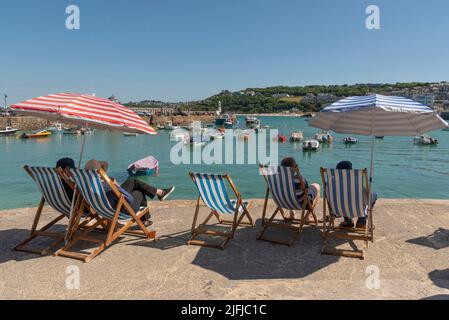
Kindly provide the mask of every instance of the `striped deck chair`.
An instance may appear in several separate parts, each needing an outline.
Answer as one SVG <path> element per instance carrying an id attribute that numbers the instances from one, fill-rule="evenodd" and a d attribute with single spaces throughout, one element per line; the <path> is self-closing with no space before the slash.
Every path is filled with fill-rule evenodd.
<path id="1" fill-rule="evenodd" d="M 24 169 L 36 183 L 42 195 L 41 200 L 34 218 L 30 234 L 27 238 L 14 248 L 14 250 L 45 255 L 53 248 L 64 241 L 65 233 L 57 232 L 50 232 L 49 229 L 61 220 L 65 218 L 69 218 L 71 210 L 72 200 L 67 197 L 62 180 L 63 178 L 63 173 L 59 170 L 54 168 L 34 167 L 25 166 Z M 61 214 L 38 230 L 38 226 L 45 203 Z M 33 249 L 28 246 L 31 241 L 39 236 L 53 238 L 56 240 L 44 249 Z M 78 201 L 75 206 L 76 207 L 80 206 Z M 82 223 L 84 224 L 88 221 Z"/>
<path id="2" fill-rule="evenodd" d="M 317 226 L 318 222 L 314 210 L 318 202 L 319 196 L 312 203 L 307 195 L 308 191 L 303 180 L 298 167 L 274 166 L 270 166 L 260 165 L 260 170 L 264 177 L 267 184 L 267 190 L 264 205 L 262 219 L 264 228 L 257 239 L 292 246 L 305 225 L 312 224 L 309 219 L 313 218 L 313 224 Z M 288 241 L 276 238 L 266 236 L 265 233 L 271 227 L 275 228 L 293 231 L 293 235 Z M 266 218 L 266 212 L 270 192 L 277 207 L 268 220 Z M 297 197 L 295 186 L 295 177 L 299 177 L 300 185 L 304 195 L 303 201 Z M 301 218 L 297 219 L 287 217 L 284 210 L 295 211 L 301 211 Z M 280 212 L 282 219 L 275 219 Z"/>
<path id="3" fill-rule="evenodd" d="M 225 174 L 223 175 L 194 173 L 190 172 L 189 174 L 197 188 L 199 194 L 191 230 L 192 236 L 188 243 L 190 245 L 197 245 L 225 249 L 226 245 L 234 236 L 237 227 L 241 225 L 253 227 L 254 225 L 253 220 L 248 211 L 250 204 L 242 200 L 241 195 L 232 181 L 229 175 Z M 201 201 L 212 211 L 209 214 L 203 222 L 197 226 L 198 217 Z M 231 231 L 219 231 L 212 229 L 208 223 L 213 216 L 219 221 L 216 225 L 226 225 L 231 226 Z M 200 235 L 225 238 L 223 242 L 219 244 L 215 244 L 211 242 L 202 241 L 196 238 Z M 227 181 L 236 196 L 237 200 L 230 200 L 225 181 Z M 223 219 L 224 216 L 232 217 L 232 219 Z M 246 215 L 248 222 L 242 221 Z"/>
<path id="4" fill-rule="evenodd" d="M 364 258 L 364 251 L 359 249 L 351 250 L 346 250 L 328 249 L 329 238 L 334 238 L 345 239 L 350 241 L 357 240 L 365 241 L 365 248 L 367 248 L 369 241 L 373 242 L 373 219 L 368 207 L 369 187 L 367 170 L 341 170 L 320 168 L 324 189 L 324 198 L 323 211 L 324 229 L 323 233 L 324 237 L 323 254 L 331 254 L 350 257 Z M 340 217 L 353 218 L 368 218 L 365 228 L 352 228 L 340 227 L 335 225 L 335 219 Z M 326 223 L 328 216 L 329 224 Z M 329 211 L 327 215 L 327 207 Z"/>
<path id="5" fill-rule="evenodd" d="M 86 204 L 90 206 L 98 215 L 102 223 L 107 224 L 107 234 L 105 239 L 89 236 L 88 232 L 79 233 L 75 232 L 64 247 L 56 252 L 55 255 L 77 259 L 87 263 L 103 251 L 114 241 L 123 234 L 142 235 L 150 239 L 155 239 L 155 232 L 147 230 L 140 219 L 150 211 L 148 207 L 136 213 L 126 199 L 113 182 L 101 168 L 97 171 L 77 169 L 70 169 L 69 172 L 77 187 L 81 194 L 81 205 Z M 99 245 L 90 253 L 82 253 L 70 251 L 70 248 L 80 241 L 85 241 Z M 108 184 L 118 200 L 115 210 L 110 204 L 103 186 L 103 181 Z M 78 225 L 82 212 L 78 210 L 73 228 L 75 231 L 79 231 Z M 136 232 L 128 229 L 135 224 L 139 225 L 140 230 Z"/>

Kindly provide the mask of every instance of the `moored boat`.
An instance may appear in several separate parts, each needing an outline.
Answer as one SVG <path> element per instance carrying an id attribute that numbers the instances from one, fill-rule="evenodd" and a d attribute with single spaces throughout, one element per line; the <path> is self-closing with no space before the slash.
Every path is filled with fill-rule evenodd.
<path id="1" fill-rule="evenodd" d="M 303 137 L 303 132 L 301 131 L 295 131 L 291 133 L 290 141 L 293 142 L 298 142 L 302 141 Z"/>
<path id="2" fill-rule="evenodd" d="M 135 133 L 124 132 L 123 135 L 127 137 L 137 137 L 138 135 L 139 134 Z"/>
<path id="3" fill-rule="evenodd" d="M 247 127 L 251 129 L 259 129 L 261 124 L 261 121 L 257 118 L 253 116 L 246 116 L 245 121 Z"/>
<path id="4" fill-rule="evenodd" d="M 328 131 L 322 131 L 320 132 L 315 134 L 315 139 L 319 141 L 321 143 L 332 143 L 334 139 L 330 134 Z"/>
<path id="5" fill-rule="evenodd" d="M 308 139 L 303 142 L 303 151 L 314 151 L 318 149 L 320 145 L 320 143 L 318 140 L 314 139 Z"/>
<path id="6" fill-rule="evenodd" d="M 413 139 L 413 143 L 417 145 L 436 145 L 440 142 L 438 140 L 431 137 L 427 135 L 419 135 L 421 136 L 417 136 Z"/>
<path id="7" fill-rule="evenodd" d="M 349 137 L 345 137 L 343 140 L 344 143 L 347 144 L 355 144 L 357 143 L 357 139 L 354 137 L 353 137 L 347 136 Z"/>
<path id="8" fill-rule="evenodd" d="M 36 138 L 43 138 L 48 137 L 52 134 L 51 131 L 45 130 L 40 130 L 30 133 L 23 133 L 21 136 L 21 138 L 25 139 Z"/>
<path id="9" fill-rule="evenodd" d="M 6 126 L 4 130 L 0 130 L 0 135 L 8 135 L 15 134 L 18 130 L 19 132 L 19 129 L 13 128 L 9 126 Z"/>

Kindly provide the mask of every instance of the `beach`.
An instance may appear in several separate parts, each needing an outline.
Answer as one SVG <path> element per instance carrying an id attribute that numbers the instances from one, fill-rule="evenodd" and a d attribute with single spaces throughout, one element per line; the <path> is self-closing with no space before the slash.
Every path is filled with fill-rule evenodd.
<path id="1" fill-rule="evenodd" d="M 187 246 L 194 212 L 194 200 L 179 200 L 149 203 L 159 240 L 155 242 L 126 235 L 89 263 L 49 255 L 43 257 L 11 250 L 28 234 L 36 208 L 13 209 L 0 211 L 0 299 L 7 299 L 258 299 L 445 299 L 449 299 L 449 271 L 447 262 L 449 255 L 449 201 L 416 199 L 379 199 L 374 211 L 375 241 L 368 247 L 365 260 L 321 255 L 322 239 L 320 228 L 307 227 L 292 248 L 256 240 L 260 228 L 263 200 L 254 200 L 250 213 L 257 222 L 257 226 L 253 228 L 240 228 L 225 250 L 192 246 Z M 80 277 L 79 289 L 65 286 L 73 268 L 78 268 Z M 42 217 L 45 222 L 56 215 L 51 209 L 46 208 Z M 322 215 L 321 202 L 317 210 L 318 218 Z M 63 231 L 66 221 L 62 220 L 59 229 Z M 201 210 L 202 217 L 208 213 L 204 206 Z M 275 209 L 270 200 L 269 210 Z M 379 282 L 373 278 L 377 273 Z"/>

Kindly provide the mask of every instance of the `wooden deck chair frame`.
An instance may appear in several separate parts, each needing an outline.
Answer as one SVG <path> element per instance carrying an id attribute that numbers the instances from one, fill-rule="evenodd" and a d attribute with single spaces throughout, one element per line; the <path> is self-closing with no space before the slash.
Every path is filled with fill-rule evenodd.
<path id="1" fill-rule="evenodd" d="M 45 225 L 40 228 L 38 228 L 44 206 L 46 202 L 44 196 L 42 196 L 33 221 L 29 236 L 16 246 L 15 245 L 14 250 L 24 252 L 38 254 L 42 256 L 46 255 L 54 248 L 63 242 L 65 237 L 65 233 L 48 231 L 49 229 L 63 219 L 67 217 L 67 215 L 62 213 Z M 30 241 L 39 237 L 43 237 L 54 238 L 54 241 L 42 249 L 34 249 L 29 247 Z M 80 225 L 81 228 L 86 228 L 89 222 L 96 217 L 96 213 L 89 209 L 89 217 L 83 220 L 83 221 Z M 72 189 L 74 189 L 74 185 L 66 176 L 62 169 L 55 169 L 61 179 L 65 181 Z M 34 181 L 33 175 L 29 166 L 24 166 L 24 169 Z M 78 210 L 81 198 L 77 197 L 75 199 L 74 209 Z M 82 207 L 83 212 L 85 207 Z"/>
<path id="2" fill-rule="evenodd" d="M 301 189 L 304 193 L 305 197 L 302 206 L 300 219 L 287 217 L 283 208 L 276 203 L 276 208 L 268 219 L 266 218 L 267 212 L 267 208 L 270 194 L 271 192 L 267 178 L 264 174 L 264 178 L 267 184 L 267 188 L 264 203 L 262 215 L 262 222 L 263 228 L 257 239 L 274 243 L 293 246 L 298 237 L 305 225 L 311 225 L 318 226 L 318 219 L 314 211 L 319 201 L 319 194 L 312 203 L 308 196 L 308 189 L 306 187 L 298 166 L 296 165 L 293 169 L 294 172 L 299 178 Z M 265 234 L 269 228 L 275 228 L 285 230 L 289 230 L 293 232 L 292 237 L 288 240 L 278 239 L 280 238 L 269 237 Z M 259 164 L 260 170 L 262 170 L 268 166 Z M 280 219 L 276 219 L 280 213 Z M 310 221 L 310 216 L 313 220 L 313 222 Z"/>
<path id="3" fill-rule="evenodd" d="M 189 245 L 193 245 L 216 248 L 224 250 L 229 241 L 234 237 L 236 231 L 239 226 L 254 227 L 254 222 L 248 210 L 252 205 L 251 201 L 245 206 L 240 193 L 228 174 L 218 175 L 228 182 L 237 199 L 235 205 L 235 209 L 232 220 L 227 219 L 223 219 L 217 211 L 211 210 L 206 219 L 197 226 L 199 212 L 201 205 L 201 201 L 206 207 L 207 205 L 202 199 L 200 194 L 197 199 L 195 212 L 191 230 L 191 238 L 187 243 Z M 222 232 L 213 230 L 207 225 L 212 218 L 214 218 L 218 221 L 216 225 L 231 225 L 231 231 L 227 232 Z M 208 241 L 198 240 L 197 237 L 201 235 L 210 236 L 212 237 L 217 236 L 225 238 L 219 245 Z M 195 174 L 189 171 L 189 175 L 195 184 Z M 245 216 L 248 220 L 247 222 L 242 220 Z M 239 208 L 242 208 L 241 214 Z"/>
<path id="4" fill-rule="evenodd" d="M 368 249 L 369 242 L 374 242 L 374 230 L 372 210 L 368 209 L 367 222 L 364 228 L 360 228 L 352 227 L 354 228 L 336 226 L 336 218 L 339 218 L 331 212 L 331 208 L 328 202 L 328 197 L 326 185 L 326 171 L 328 170 L 322 167 L 320 169 L 324 191 L 323 204 L 323 242 L 322 254 L 334 255 L 355 258 L 364 259 L 366 249 Z M 360 240 L 364 242 L 365 248 L 361 250 L 346 250 L 331 248 L 329 248 L 329 240 L 333 238 L 336 239 L 342 239 L 350 241 Z M 366 199 L 369 199 L 370 187 L 367 169 L 360 170 L 361 171 L 366 185 L 365 190 Z"/>
<path id="5" fill-rule="evenodd" d="M 98 224 L 103 224 L 107 231 L 105 239 L 101 239 L 90 235 L 93 229 L 85 230 L 81 229 L 79 222 L 83 212 L 79 209 L 72 222 L 70 227 L 72 231 L 68 243 L 62 248 L 55 253 L 55 256 L 67 257 L 85 262 L 88 262 L 100 254 L 107 248 L 119 237 L 124 234 L 139 236 L 143 236 L 148 239 L 152 239 L 156 240 L 156 232 L 148 230 L 144 225 L 140 219 L 150 212 L 148 207 L 136 214 L 134 210 L 112 180 L 111 180 L 103 169 L 99 169 L 97 172 L 102 180 L 106 182 L 114 193 L 118 200 L 114 215 L 112 220 L 99 216 Z M 69 250 L 80 241 L 84 241 L 97 244 L 97 247 L 90 253 L 80 253 Z M 123 225 L 118 225 L 119 216 L 123 209 L 132 217 Z M 81 207 L 88 203 L 81 194 Z M 128 229 L 136 223 L 140 230 L 130 230 Z"/>

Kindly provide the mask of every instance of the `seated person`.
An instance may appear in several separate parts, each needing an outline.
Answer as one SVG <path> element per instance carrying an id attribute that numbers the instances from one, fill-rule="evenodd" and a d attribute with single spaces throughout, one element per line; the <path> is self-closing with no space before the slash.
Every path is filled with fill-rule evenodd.
<path id="1" fill-rule="evenodd" d="M 62 158 L 58 160 L 56 164 L 56 168 L 59 168 L 64 170 L 67 168 L 75 169 L 75 163 L 73 159 L 69 158 Z M 70 201 L 72 201 L 73 195 L 73 191 L 72 189 L 67 183 L 64 179 L 62 179 L 62 183 L 64 187 L 64 189 Z"/>
<path id="2" fill-rule="evenodd" d="M 174 186 L 164 189 L 158 189 L 139 180 L 133 178 L 129 178 L 123 183 L 119 185 L 114 178 L 110 177 L 120 191 L 124 196 L 135 212 L 138 212 L 141 207 L 146 207 L 147 205 L 146 197 L 153 199 L 156 195 L 160 201 L 164 200 L 175 190 Z M 105 161 L 98 161 L 93 159 L 88 161 L 85 166 L 85 170 L 97 170 L 101 168 L 107 173 L 108 163 Z M 110 205 L 115 208 L 117 206 L 118 200 L 112 190 L 107 183 L 103 184 Z M 142 220 L 147 228 L 152 225 L 151 217 L 148 212 Z"/>
<path id="3" fill-rule="evenodd" d="M 351 170 L 353 169 L 353 164 L 349 161 L 342 161 L 337 164 L 336 169 Z M 353 228 L 354 226 L 353 220 L 351 218 L 347 218 L 345 217 L 343 222 L 339 225 L 340 227 Z M 362 218 L 358 218 L 356 225 L 356 228 L 365 228 L 366 224 L 366 218 L 364 217 Z M 374 207 L 375 203 L 377 200 L 377 194 L 373 192 L 372 191 L 371 197 L 372 203 L 372 207 Z"/>
<path id="4" fill-rule="evenodd" d="M 309 201 L 311 204 L 315 202 L 318 197 L 319 199 L 320 193 L 320 185 L 317 183 L 313 183 L 309 186 L 307 181 L 303 176 L 302 179 L 306 189 L 308 190 L 308 194 L 307 194 Z M 295 176 L 295 189 L 297 198 L 303 206 L 304 197 L 304 193 L 301 187 L 300 182 L 300 178 L 297 176 Z M 292 167 L 293 169 L 297 165 L 295 159 L 291 157 L 287 157 L 282 160 L 281 166 Z M 293 211 L 290 211 L 290 218 L 294 220 L 294 215 Z M 310 209 L 309 207 L 305 209 Z"/>

